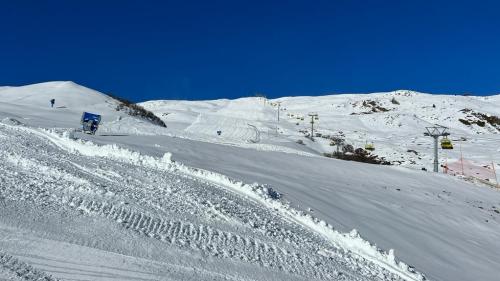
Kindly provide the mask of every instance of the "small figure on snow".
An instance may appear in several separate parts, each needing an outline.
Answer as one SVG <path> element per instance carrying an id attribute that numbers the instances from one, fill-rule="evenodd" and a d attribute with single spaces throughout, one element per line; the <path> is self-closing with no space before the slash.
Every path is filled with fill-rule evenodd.
<path id="1" fill-rule="evenodd" d="M 53 108 L 55 103 L 55 99 L 52 99 L 50 100 L 51 106 Z"/>
<path id="2" fill-rule="evenodd" d="M 219 136 L 220 136 L 222 132 L 220 131 L 222 130 L 218 130 L 217 133 Z"/>

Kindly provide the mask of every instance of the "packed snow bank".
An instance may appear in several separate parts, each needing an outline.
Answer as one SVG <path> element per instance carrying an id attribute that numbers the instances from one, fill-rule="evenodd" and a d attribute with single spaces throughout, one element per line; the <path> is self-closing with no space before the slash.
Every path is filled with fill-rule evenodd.
<path id="1" fill-rule="evenodd" d="M 291 220 L 296 222 L 322 236 L 334 247 L 343 251 L 357 255 L 362 259 L 373 263 L 406 280 L 424 280 L 425 277 L 403 262 L 396 260 L 393 249 L 386 253 L 362 238 L 355 229 L 349 233 L 340 233 L 327 223 L 293 208 L 282 198 L 280 193 L 271 188 L 257 184 L 246 184 L 223 175 L 205 170 L 192 168 L 171 160 L 171 153 L 166 153 L 160 158 L 145 155 L 114 145 L 106 145 L 100 146 L 88 141 L 75 140 L 70 137 L 71 133 L 67 131 L 59 132 L 52 130 L 39 130 L 23 127 L 16 127 L 21 130 L 26 130 L 49 139 L 55 145 L 71 153 L 77 153 L 87 156 L 108 158 L 126 163 L 130 163 L 162 170 L 179 171 L 189 176 L 220 185 L 249 198 L 279 212 Z M 328 255 L 328 249 L 320 250 L 321 255 Z"/>

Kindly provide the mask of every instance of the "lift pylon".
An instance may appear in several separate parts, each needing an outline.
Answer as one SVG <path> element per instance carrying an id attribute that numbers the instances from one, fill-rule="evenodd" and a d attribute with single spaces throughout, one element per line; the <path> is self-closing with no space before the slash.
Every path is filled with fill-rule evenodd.
<path id="1" fill-rule="evenodd" d="M 450 134 L 447 127 L 436 124 L 433 126 L 426 127 L 427 132 L 424 133 L 425 136 L 429 136 L 434 138 L 434 172 L 438 172 L 438 140 L 440 136 L 444 137 L 450 135 Z"/>

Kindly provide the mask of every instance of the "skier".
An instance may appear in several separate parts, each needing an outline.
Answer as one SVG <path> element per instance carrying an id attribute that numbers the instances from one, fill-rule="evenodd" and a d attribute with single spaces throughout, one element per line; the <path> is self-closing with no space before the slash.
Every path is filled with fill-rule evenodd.
<path id="1" fill-rule="evenodd" d="M 50 100 L 51 106 L 53 108 L 55 103 L 55 99 L 52 99 Z"/>
<path id="2" fill-rule="evenodd" d="M 218 130 L 217 133 L 219 136 L 220 136 L 222 132 L 220 131 L 222 130 Z"/>

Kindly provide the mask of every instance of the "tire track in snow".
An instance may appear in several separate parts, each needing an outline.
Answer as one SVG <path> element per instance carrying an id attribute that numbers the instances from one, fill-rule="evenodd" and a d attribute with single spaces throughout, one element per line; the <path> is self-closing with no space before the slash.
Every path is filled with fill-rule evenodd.
<path id="1" fill-rule="evenodd" d="M 330 260 L 320 256 L 312 257 L 278 247 L 273 244 L 268 243 L 249 237 L 244 237 L 234 233 L 219 230 L 209 226 L 201 225 L 196 225 L 192 223 L 178 220 L 172 220 L 155 217 L 123 207 L 117 207 L 108 203 L 95 201 L 77 197 L 72 197 L 61 200 L 64 204 L 89 215 L 97 215 L 114 221 L 121 224 L 125 228 L 146 236 L 160 240 L 169 244 L 201 251 L 206 255 L 224 258 L 235 258 L 245 261 L 257 263 L 262 266 L 277 268 L 300 275 L 323 279 L 338 278 L 343 275 L 350 275 L 352 280 L 358 280 L 355 276 L 345 271 L 341 273 L 328 267 L 317 266 L 326 263 Z"/>

